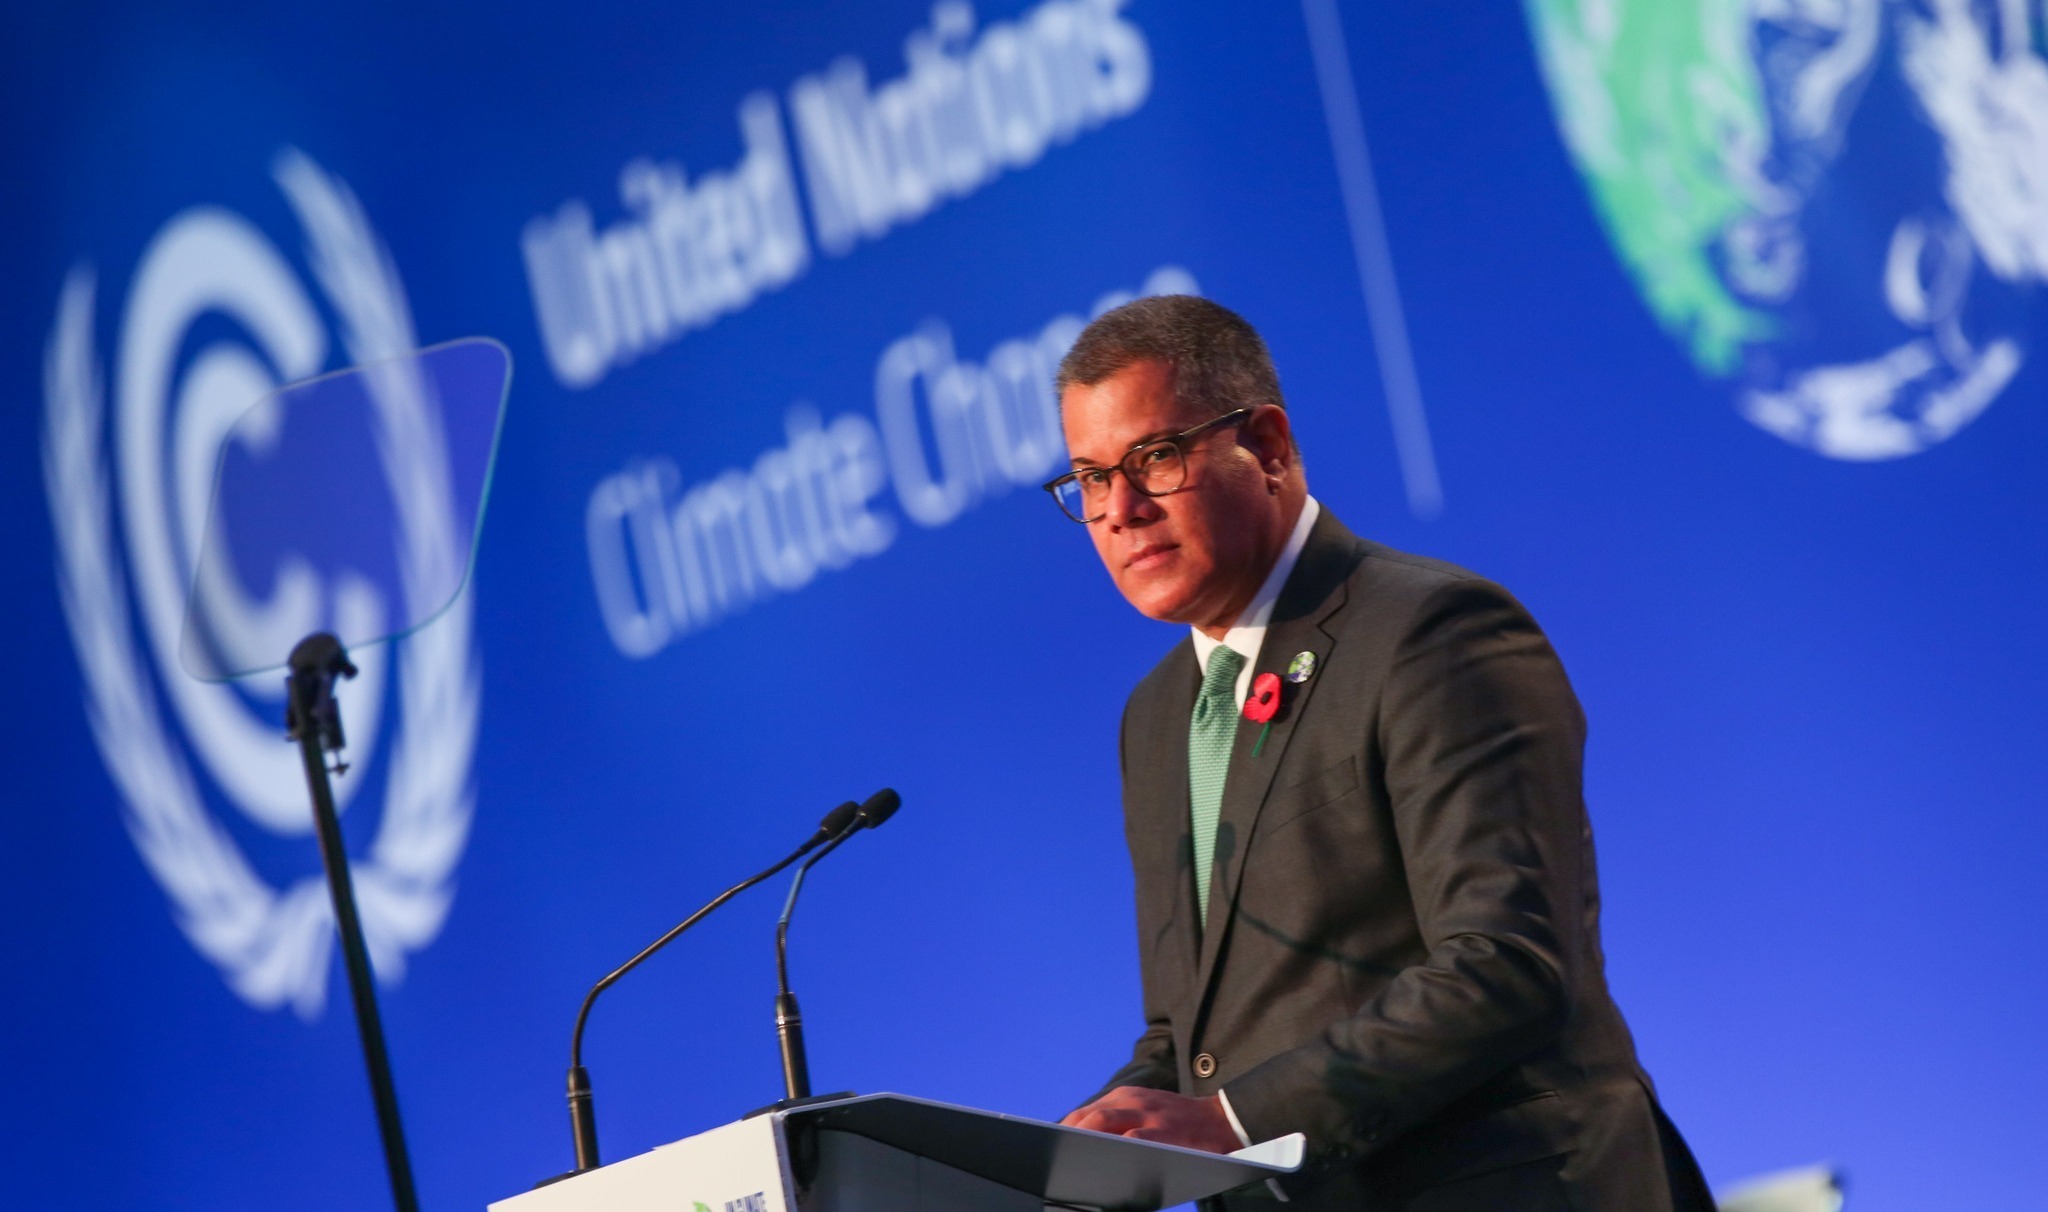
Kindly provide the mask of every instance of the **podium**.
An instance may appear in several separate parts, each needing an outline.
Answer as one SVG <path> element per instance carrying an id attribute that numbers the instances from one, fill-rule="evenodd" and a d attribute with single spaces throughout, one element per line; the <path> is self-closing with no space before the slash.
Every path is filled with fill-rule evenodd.
<path id="1" fill-rule="evenodd" d="M 490 1205 L 492 1212 L 1042 1212 L 1048 1207 L 1108 1212 L 1149 1212 L 1292 1173 L 1301 1164 L 1303 1141 L 1297 1134 L 1222 1156 L 889 1093 L 818 1101 L 761 1113 Z"/>

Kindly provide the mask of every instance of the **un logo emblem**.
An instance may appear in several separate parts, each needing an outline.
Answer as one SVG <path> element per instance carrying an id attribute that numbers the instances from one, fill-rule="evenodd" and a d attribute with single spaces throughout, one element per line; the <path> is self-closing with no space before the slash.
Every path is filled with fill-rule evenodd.
<path id="1" fill-rule="evenodd" d="M 44 467 L 55 533 L 59 590 L 82 669 L 87 714 L 98 748 L 125 803 L 124 822 L 143 860 L 168 895 L 183 932 L 250 1006 L 316 1016 L 324 1003 L 334 931 L 295 747 L 283 740 L 283 677 L 220 685 L 194 679 L 179 664 L 180 634 L 218 457 L 236 419 L 266 393 L 341 362 L 363 364 L 408 354 L 417 346 L 409 307 L 394 267 L 351 190 L 300 152 L 286 148 L 271 173 L 301 229 L 305 261 L 331 322 L 289 259 L 253 224 L 228 209 L 198 205 L 172 217 L 145 248 L 121 308 L 113 360 L 103 367 L 95 346 L 95 272 L 81 264 L 66 279 L 46 349 Z M 376 970 L 388 982 L 440 931 L 451 902 L 450 878 L 467 840 L 474 804 L 470 772 L 478 725 L 479 677 L 467 594 L 432 625 L 404 640 L 355 653 L 362 675 L 343 692 L 356 774 L 335 787 L 343 810 L 381 764 L 383 794 L 372 839 L 353 867 L 367 944 Z M 440 423 L 414 397 L 378 399 L 379 444 L 401 530 L 400 567 L 422 569 L 469 556 L 445 495 L 421 488 L 447 481 L 442 444 L 391 440 Z M 249 618 L 289 643 L 320 626 L 344 589 L 287 560 L 277 568 L 250 570 Z M 281 854 L 304 860 L 280 876 Z"/>

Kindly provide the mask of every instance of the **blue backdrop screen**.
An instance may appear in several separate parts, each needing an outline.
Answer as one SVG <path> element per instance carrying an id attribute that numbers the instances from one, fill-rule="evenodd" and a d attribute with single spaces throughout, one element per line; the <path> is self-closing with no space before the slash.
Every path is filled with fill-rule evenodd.
<path id="1" fill-rule="evenodd" d="M 516 365 L 475 573 L 460 603 L 341 692 L 352 738 L 344 808 L 425 1204 L 476 1208 L 569 1165 L 560 1087 L 572 1012 L 588 984 L 730 881 L 780 856 L 835 803 L 892 784 L 907 807 L 816 872 L 792 946 L 816 1082 L 1057 1118 L 1119 1064 L 1141 1025 L 1114 733 L 1126 691 L 1179 636 L 1134 614 L 1038 485 L 1064 463 L 1050 371 L 1089 317 L 1140 292 L 1201 292 L 1248 316 L 1273 347 L 1317 498 L 1363 535 L 1470 566 L 1515 590 L 1553 635 L 1591 719 L 1587 785 L 1601 856 L 1610 978 L 1663 1098 L 1717 1184 L 1821 1160 L 1846 1168 L 1858 1210 L 2020 1205 L 2033 1195 L 2048 965 L 2034 940 L 2048 647 L 2030 617 L 2048 569 L 2040 287 L 2048 267 L 2048 6 L 1930 1 L 1828 5 L 1536 1 L 1453 17 L 1428 5 L 892 2 L 861 5 L 56 6 L 8 15 L 0 93 L 6 555 L 4 911 L 15 1090 L 0 1118 L 22 1207 L 376 1207 L 384 1182 L 300 781 L 269 686 L 205 687 L 178 670 L 177 635 L 215 461 L 231 418 L 278 384 L 469 335 L 503 341 Z M 711 920 L 599 1004 L 587 1045 L 610 1158 L 725 1122 L 780 1093 L 771 1011 L 774 894 L 764 888 Z M 351 610 L 344 576 L 245 566 L 248 606 L 285 627 Z M 416 522 L 434 460 L 405 444 L 359 487 Z"/>

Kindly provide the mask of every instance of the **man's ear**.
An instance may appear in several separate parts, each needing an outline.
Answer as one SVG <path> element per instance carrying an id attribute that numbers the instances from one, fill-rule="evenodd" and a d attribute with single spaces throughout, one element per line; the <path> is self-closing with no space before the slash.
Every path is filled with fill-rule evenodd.
<path id="1" fill-rule="evenodd" d="M 1284 409 L 1276 405 L 1264 404 L 1256 406 L 1251 417 L 1247 418 L 1243 426 L 1251 448 L 1261 467 L 1267 474 L 1284 477 L 1296 461 L 1290 421 Z"/>

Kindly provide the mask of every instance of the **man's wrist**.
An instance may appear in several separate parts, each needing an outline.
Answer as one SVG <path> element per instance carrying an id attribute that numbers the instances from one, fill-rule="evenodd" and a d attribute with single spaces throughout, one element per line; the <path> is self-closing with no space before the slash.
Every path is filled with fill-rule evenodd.
<path id="1" fill-rule="evenodd" d="M 1226 1092 L 1219 1089 L 1215 1096 L 1241 1146 L 1249 1147 L 1254 1143 L 1239 1119 Z M 1270 1193 L 1277 1202 L 1290 1202 L 1287 1194 L 1277 1179 L 1267 1178 L 1266 1185 Z"/>
<path id="2" fill-rule="evenodd" d="M 1241 1146 L 1248 1147 L 1254 1143 L 1240 1121 L 1225 1091 L 1219 1089 L 1215 1096 Z"/>

